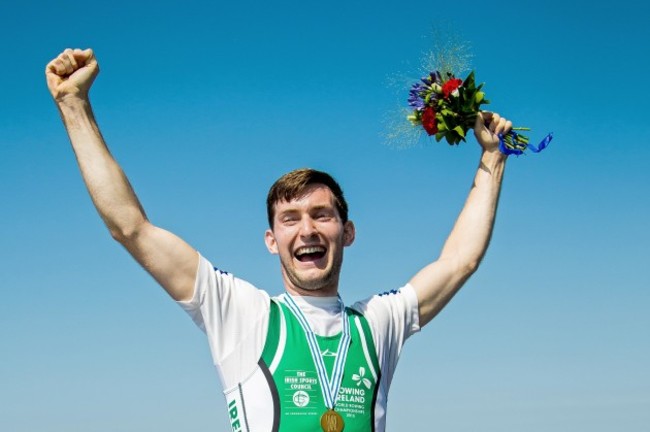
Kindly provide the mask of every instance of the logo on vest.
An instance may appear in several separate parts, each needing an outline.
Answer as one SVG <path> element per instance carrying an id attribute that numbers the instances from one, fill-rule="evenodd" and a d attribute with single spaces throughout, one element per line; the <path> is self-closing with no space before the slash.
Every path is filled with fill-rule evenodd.
<path id="1" fill-rule="evenodd" d="M 352 380 L 356 382 L 357 387 L 358 387 L 362 384 L 368 389 L 370 389 L 372 385 L 372 381 L 371 381 L 367 378 L 365 378 L 366 371 L 364 367 L 360 367 L 359 369 L 359 373 L 357 374 L 353 374 L 352 376 Z"/>
<path id="2" fill-rule="evenodd" d="M 232 400 L 228 405 L 228 410 L 232 429 L 234 432 L 238 432 L 242 430 L 242 426 L 241 422 L 239 418 L 239 414 L 237 406 L 237 400 Z"/>
<path id="3" fill-rule="evenodd" d="M 337 353 L 335 352 L 330 351 L 330 350 L 328 347 L 325 351 L 321 352 L 321 356 L 324 357 L 336 357 L 337 355 Z"/>
<path id="4" fill-rule="evenodd" d="M 358 416 L 368 416 L 370 412 L 372 400 L 372 392 L 373 382 L 372 377 L 366 377 L 369 371 L 365 367 L 360 366 L 357 373 L 352 373 L 351 378 L 352 382 L 351 387 L 342 386 L 338 394 L 337 399 L 336 410 L 346 414 L 346 418 L 354 418 Z"/>
<path id="5" fill-rule="evenodd" d="M 310 400 L 309 394 L 305 391 L 299 390 L 294 393 L 293 398 L 293 403 L 298 407 L 304 407 L 308 405 Z"/>

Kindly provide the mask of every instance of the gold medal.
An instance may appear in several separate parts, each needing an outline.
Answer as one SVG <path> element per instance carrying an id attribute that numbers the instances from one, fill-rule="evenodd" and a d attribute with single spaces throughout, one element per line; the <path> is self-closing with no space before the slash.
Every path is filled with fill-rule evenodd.
<path id="1" fill-rule="evenodd" d="M 340 414 L 332 409 L 328 409 L 321 417 L 321 426 L 324 432 L 341 432 L 344 427 L 344 423 L 343 419 Z"/>

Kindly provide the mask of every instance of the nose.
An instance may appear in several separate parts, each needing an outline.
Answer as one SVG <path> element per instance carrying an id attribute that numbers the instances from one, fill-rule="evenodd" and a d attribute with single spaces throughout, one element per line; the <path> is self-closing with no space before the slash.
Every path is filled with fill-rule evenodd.
<path id="1" fill-rule="evenodd" d="M 300 235 L 304 237 L 310 237 L 316 235 L 317 231 L 314 221 L 309 215 L 302 218 L 300 228 Z"/>

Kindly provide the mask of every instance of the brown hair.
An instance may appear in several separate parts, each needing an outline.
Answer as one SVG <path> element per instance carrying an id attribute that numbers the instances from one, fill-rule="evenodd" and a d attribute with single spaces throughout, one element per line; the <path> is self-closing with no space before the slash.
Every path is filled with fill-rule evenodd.
<path id="1" fill-rule="evenodd" d="M 269 191 L 267 198 L 267 215 L 270 228 L 273 229 L 274 210 L 275 204 L 280 201 L 290 201 L 301 196 L 305 191 L 308 186 L 315 184 L 322 184 L 329 188 L 334 196 L 336 208 L 343 223 L 346 223 L 348 219 L 348 207 L 341 188 L 334 178 L 327 173 L 309 168 L 301 168 L 290 172 L 279 178 L 272 186 Z"/>

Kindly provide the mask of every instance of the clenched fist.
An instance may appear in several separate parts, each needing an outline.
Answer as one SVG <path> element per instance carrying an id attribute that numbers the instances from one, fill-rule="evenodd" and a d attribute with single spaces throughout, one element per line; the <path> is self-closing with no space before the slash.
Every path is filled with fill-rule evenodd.
<path id="1" fill-rule="evenodd" d="M 512 122 L 496 113 L 485 111 L 480 111 L 477 116 L 474 129 L 474 133 L 480 145 L 488 152 L 495 152 L 499 155 L 498 148 L 500 140 L 499 138 L 499 134 L 507 134 L 512 128 Z"/>
<path id="2" fill-rule="evenodd" d="M 48 87 L 56 102 L 62 101 L 68 97 L 77 97 L 83 99 L 88 98 L 88 92 L 93 82 L 99 71 L 99 67 L 92 50 L 90 49 L 83 50 L 79 49 L 66 49 L 54 59 L 48 63 L 45 70 Z"/>

